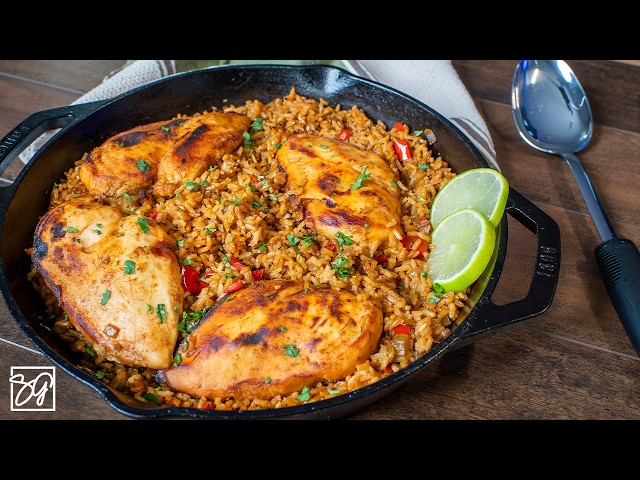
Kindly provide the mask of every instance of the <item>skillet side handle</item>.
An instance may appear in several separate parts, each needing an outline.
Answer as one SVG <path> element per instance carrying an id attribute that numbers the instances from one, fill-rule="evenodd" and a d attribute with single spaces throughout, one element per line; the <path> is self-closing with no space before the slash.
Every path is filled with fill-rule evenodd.
<path id="1" fill-rule="evenodd" d="M 85 103 L 40 111 L 31 115 L 13 129 L 0 140 L 0 175 L 3 174 L 10 164 L 35 140 L 44 133 L 51 130 L 65 127 L 81 119 L 96 110 L 107 102 L 106 100 Z"/>
<path id="2" fill-rule="evenodd" d="M 490 298 L 484 299 L 476 305 L 474 311 L 475 317 L 469 328 L 456 343 L 456 347 L 465 345 L 490 335 L 519 325 L 524 321 L 542 313 L 551 305 L 555 292 L 559 276 L 561 244 L 559 227 L 555 221 L 514 189 L 510 187 L 509 200 L 506 211 L 529 230 L 537 236 L 537 250 L 535 268 L 527 296 L 520 300 L 507 304 L 498 306 L 491 302 Z"/>

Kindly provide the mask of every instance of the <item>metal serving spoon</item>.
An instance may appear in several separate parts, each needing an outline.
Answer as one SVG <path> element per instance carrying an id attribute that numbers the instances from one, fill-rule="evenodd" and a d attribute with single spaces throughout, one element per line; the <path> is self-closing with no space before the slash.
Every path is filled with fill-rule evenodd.
<path id="1" fill-rule="evenodd" d="M 602 242 L 595 250 L 595 256 L 609 296 L 637 353 L 640 354 L 640 252 L 633 242 L 617 235 L 581 163 L 574 153 L 586 147 L 592 136 L 592 116 L 588 100 L 582 86 L 568 64 L 561 60 L 522 60 L 516 67 L 512 85 L 512 114 L 520 135 L 529 145 L 543 152 L 560 155 L 568 163 L 586 203 Z"/>

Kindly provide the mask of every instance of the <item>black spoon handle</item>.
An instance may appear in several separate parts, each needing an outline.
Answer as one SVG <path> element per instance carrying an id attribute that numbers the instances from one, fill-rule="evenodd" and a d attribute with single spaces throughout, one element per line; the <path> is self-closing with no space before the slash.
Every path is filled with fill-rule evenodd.
<path id="1" fill-rule="evenodd" d="M 636 245 L 629 240 L 621 237 L 615 237 L 599 245 L 595 250 L 595 255 L 606 289 L 618 315 L 636 351 L 640 356 L 640 253 Z"/>

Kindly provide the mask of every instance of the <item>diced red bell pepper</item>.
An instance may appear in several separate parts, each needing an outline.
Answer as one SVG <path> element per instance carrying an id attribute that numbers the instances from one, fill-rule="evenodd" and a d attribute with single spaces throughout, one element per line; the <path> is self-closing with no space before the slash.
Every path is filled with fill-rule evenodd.
<path id="1" fill-rule="evenodd" d="M 239 271 L 241 271 L 245 266 L 244 264 L 234 257 L 230 257 L 229 260 L 228 259 L 230 265 L 234 268 Z"/>
<path id="2" fill-rule="evenodd" d="M 371 258 L 379 263 L 386 263 L 389 261 L 387 257 L 384 255 L 376 255 L 378 256 L 373 256 L 375 257 Z"/>
<path id="3" fill-rule="evenodd" d="M 393 139 L 393 147 L 396 154 L 399 159 L 403 161 L 407 160 L 412 158 L 412 152 L 409 144 L 406 139 L 402 138 L 403 139 Z"/>
<path id="4" fill-rule="evenodd" d="M 404 130 L 404 124 L 401 122 L 397 122 L 393 127 L 394 129 L 399 130 Z"/>
<path id="5" fill-rule="evenodd" d="M 353 136 L 353 134 L 352 130 L 344 128 L 340 131 L 338 138 L 341 141 L 345 141 L 349 138 Z"/>
<path id="6" fill-rule="evenodd" d="M 214 410 L 214 407 L 212 402 L 204 402 L 201 408 L 204 410 Z"/>
<path id="7" fill-rule="evenodd" d="M 336 250 L 336 244 L 334 243 L 328 243 L 328 244 L 324 246 L 329 250 L 334 251 Z"/>
<path id="8" fill-rule="evenodd" d="M 153 212 L 149 215 L 152 219 L 156 220 L 159 213 L 159 212 L 155 211 L 157 212 Z"/>
<path id="9" fill-rule="evenodd" d="M 428 248 L 427 242 L 417 236 L 413 236 L 405 235 L 402 240 L 403 247 L 409 250 L 413 250 L 413 244 L 420 240 L 421 242 L 416 250 L 421 253 L 414 257 L 421 260 L 425 258 L 424 254 Z"/>
<path id="10" fill-rule="evenodd" d="M 230 285 L 230 286 L 224 289 L 224 293 L 231 293 L 241 289 L 245 286 L 243 281 L 242 280 L 238 280 Z"/>
<path id="11" fill-rule="evenodd" d="M 392 374 L 393 372 L 393 370 L 390 364 L 388 364 L 383 371 L 383 373 L 388 374 Z"/>
<path id="12" fill-rule="evenodd" d="M 253 277 L 254 281 L 258 281 L 262 279 L 264 274 L 265 269 L 263 268 L 255 270 L 254 269 L 251 273 L 252 277 Z"/>
<path id="13" fill-rule="evenodd" d="M 204 287 L 208 286 L 207 282 L 201 281 L 199 272 L 194 267 L 183 265 L 181 268 L 181 279 L 183 288 L 193 295 L 198 295 Z"/>
<path id="14" fill-rule="evenodd" d="M 396 335 L 404 334 L 407 335 L 411 335 L 411 330 L 409 326 L 405 324 L 401 324 L 396 326 L 392 329 L 393 334 Z"/>
<path id="15" fill-rule="evenodd" d="M 253 185 L 257 185 L 255 184 L 259 183 L 259 180 L 256 175 L 251 174 L 250 176 L 251 184 Z"/>

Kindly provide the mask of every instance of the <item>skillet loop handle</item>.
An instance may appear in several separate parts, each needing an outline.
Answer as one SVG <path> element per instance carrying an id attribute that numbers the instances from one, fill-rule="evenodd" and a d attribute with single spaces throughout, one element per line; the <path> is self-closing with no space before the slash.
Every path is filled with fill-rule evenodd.
<path id="1" fill-rule="evenodd" d="M 0 175 L 3 174 L 10 164 L 35 140 L 44 133 L 51 130 L 65 127 L 81 119 L 96 110 L 107 101 L 101 100 L 102 101 L 91 102 L 46 110 L 34 113 L 13 129 L 0 140 Z"/>
<path id="2" fill-rule="evenodd" d="M 510 187 L 509 198 L 506 210 L 511 216 L 537 236 L 537 250 L 535 268 L 527 296 L 520 300 L 507 304 L 498 306 L 488 298 L 480 300 L 474 309 L 475 317 L 469 328 L 460 339 L 458 347 L 494 333 L 520 325 L 525 321 L 546 311 L 551 304 L 554 296 L 559 276 L 561 244 L 559 227 L 555 221 L 514 189 Z"/>

